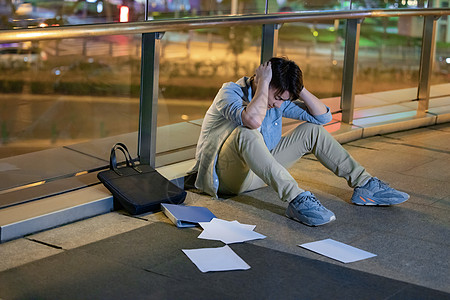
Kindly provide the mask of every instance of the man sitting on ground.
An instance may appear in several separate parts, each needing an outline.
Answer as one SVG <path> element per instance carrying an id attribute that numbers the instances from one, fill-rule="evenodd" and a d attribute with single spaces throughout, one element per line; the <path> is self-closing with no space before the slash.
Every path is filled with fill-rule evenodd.
<path id="1" fill-rule="evenodd" d="M 313 153 L 322 164 L 337 175 L 346 179 L 348 184 L 354 191 L 351 201 L 358 205 L 392 205 L 402 203 L 408 199 L 409 195 L 391 188 L 385 183 L 369 174 L 322 126 L 331 120 L 330 109 L 304 87 L 302 71 L 294 62 L 284 58 L 273 58 L 257 68 L 255 76 L 241 78 L 235 83 L 224 83 L 204 117 L 196 154 L 197 163 L 193 170 L 198 172 L 195 187 L 215 197 L 219 194 L 238 194 L 268 185 L 276 191 L 280 199 L 289 203 L 286 213 L 288 217 L 310 226 L 316 226 L 325 224 L 336 219 L 334 213 L 324 207 L 311 192 L 301 189 L 296 181 L 286 169 L 291 166 L 306 153 Z M 282 137 L 282 117 L 306 121 Z"/>

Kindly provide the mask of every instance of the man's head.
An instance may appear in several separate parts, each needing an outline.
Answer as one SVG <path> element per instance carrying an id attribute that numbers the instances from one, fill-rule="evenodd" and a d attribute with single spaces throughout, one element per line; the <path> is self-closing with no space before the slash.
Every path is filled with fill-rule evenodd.
<path id="1" fill-rule="evenodd" d="M 282 95 L 286 95 L 286 90 L 289 94 L 289 99 L 292 100 L 299 99 L 300 92 L 303 88 L 303 78 L 301 70 L 296 63 L 292 61 L 285 58 L 274 57 L 269 60 L 271 64 L 272 70 L 272 78 L 270 83 L 270 87 L 274 92 L 274 96 L 280 99 L 285 100 L 289 100 L 285 98 L 287 97 L 282 97 Z"/>

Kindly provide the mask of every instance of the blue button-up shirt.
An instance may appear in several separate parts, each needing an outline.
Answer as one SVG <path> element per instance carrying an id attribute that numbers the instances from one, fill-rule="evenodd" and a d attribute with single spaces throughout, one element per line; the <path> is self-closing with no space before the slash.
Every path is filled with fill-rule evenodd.
<path id="1" fill-rule="evenodd" d="M 217 197 L 217 192 L 219 185 L 219 181 L 216 170 L 216 164 L 219 151 L 225 141 L 234 129 L 239 126 L 244 126 L 242 120 L 242 112 L 252 99 L 252 91 L 249 78 L 243 77 L 235 83 L 231 82 L 223 84 L 206 114 L 203 121 L 200 135 L 196 151 L 196 164 L 193 170 L 198 172 L 195 185 L 199 189 L 213 196 Z M 298 100 L 294 101 L 284 101 L 280 108 L 276 108 L 268 109 L 265 117 L 259 129 L 269 150 L 272 150 L 279 143 L 282 133 L 282 117 L 290 118 L 309 122 L 321 125 L 328 123 L 331 119 L 331 114 L 328 107 L 326 113 L 318 116 L 314 116 L 309 113 L 303 102 Z"/>

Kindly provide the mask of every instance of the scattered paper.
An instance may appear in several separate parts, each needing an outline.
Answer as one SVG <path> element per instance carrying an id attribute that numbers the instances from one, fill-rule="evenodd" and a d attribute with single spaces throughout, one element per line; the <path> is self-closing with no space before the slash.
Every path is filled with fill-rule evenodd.
<path id="1" fill-rule="evenodd" d="M 351 246 L 331 239 L 325 239 L 325 240 L 302 244 L 298 246 L 300 246 L 307 249 L 320 254 L 342 262 L 347 263 L 353 262 L 377 256 L 374 254 Z"/>
<path id="2" fill-rule="evenodd" d="M 238 243 L 258 239 L 262 239 L 267 237 L 263 235 L 252 230 L 256 227 L 254 225 L 242 224 L 237 221 L 228 221 L 215 218 L 208 222 L 199 222 L 200 226 L 204 229 L 198 237 L 202 239 L 217 240 L 224 242 L 226 244 Z"/>
<path id="3" fill-rule="evenodd" d="M 182 249 L 182 250 L 194 264 L 198 267 L 201 272 L 218 271 L 243 270 L 247 270 L 251 267 L 243 260 L 227 245 L 226 246 L 217 248 L 189 249 Z"/>

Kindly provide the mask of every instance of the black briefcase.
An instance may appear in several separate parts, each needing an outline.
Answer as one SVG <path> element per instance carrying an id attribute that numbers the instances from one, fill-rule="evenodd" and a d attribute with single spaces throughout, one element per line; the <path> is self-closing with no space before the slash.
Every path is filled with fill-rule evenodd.
<path id="1" fill-rule="evenodd" d="M 140 214 L 153 211 L 157 211 L 161 209 L 160 204 L 163 203 L 180 204 L 185 200 L 186 192 L 168 180 L 149 165 L 136 165 L 133 161 L 126 146 L 122 143 L 118 143 L 111 149 L 110 160 L 110 170 L 99 172 L 97 177 L 112 194 L 115 200 L 121 204 L 125 210 L 131 214 Z M 121 167 L 117 167 L 116 150 L 120 150 L 124 154 L 126 161 L 126 165 Z"/>

